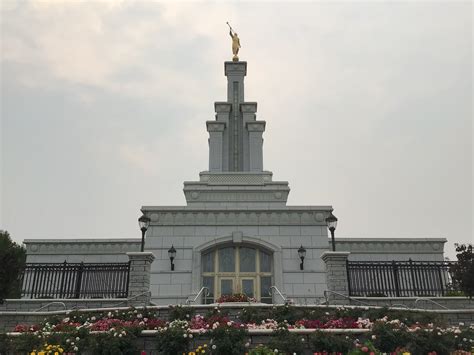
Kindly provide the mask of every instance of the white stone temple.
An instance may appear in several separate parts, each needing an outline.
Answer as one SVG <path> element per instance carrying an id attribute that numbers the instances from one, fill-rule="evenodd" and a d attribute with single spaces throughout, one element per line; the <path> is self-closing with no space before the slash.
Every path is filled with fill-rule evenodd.
<path id="1" fill-rule="evenodd" d="M 277 294 L 270 295 L 270 287 L 275 286 L 285 297 L 316 303 L 327 288 L 325 268 L 321 255 L 331 249 L 326 220 L 333 210 L 333 206 L 287 206 L 287 200 L 290 189 L 287 181 L 273 181 L 272 172 L 264 170 L 263 149 L 263 138 L 266 122 L 256 118 L 257 103 L 245 101 L 244 80 L 247 73 L 247 62 L 233 61 L 224 64 L 227 81 L 227 102 L 215 102 L 215 119 L 206 122 L 209 139 L 209 168 L 200 173 L 197 181 L 184 182 L 185 206 L 142 206 L 141 211 L 152 220 L 146 234 L 145 251 L 154 253 L 155 259 L 151 266 L 151 300 L 157 304 L 176 304 L 195 297 L 204 286 L 209 290 L 209 303 L 225 294 L 244 293 L 262 302 L 272 303 Z M 28 253 L 27 262 L 123 262 L 128 260 L 126 252 L 140 250 L 140 239 L 103 239 L 25 240 Z M 442 261 L 445 238 L 400 238 L 396 239 L 378 238 L 338 238 L 336 233 L 336 250 L 350 252 L 349 260 L 377 261 L 406 260 Z M 168 250 L 173 246 L 177 252 L 172 270 Z M 307 251 L 302 266 L 298 251 L 301 246 Z"/>

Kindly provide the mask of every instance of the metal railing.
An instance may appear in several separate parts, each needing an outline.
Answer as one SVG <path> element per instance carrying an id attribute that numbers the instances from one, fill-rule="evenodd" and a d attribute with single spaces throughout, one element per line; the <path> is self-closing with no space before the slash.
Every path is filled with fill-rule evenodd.
<path id="1" fill-rule="evenodd" d="M 376 297 L 415 297 L 420 296 L 424 297 L 443 296 L 452 289 L 452 281 L 450 273 L 450 267 L 453 262 L 415 261 L 410 260 L 408 261 L 393 261 L 389 262 L 381 261 L 366 262 L 356 261 L 347 261 L 347 272 L 349 296 Z"/>
<path id="2" fill-rule="evenodd" d="M 288 299 L 284 296 L 276 286 L 271 286 L 269 290 L 269 295 L 273 297 L 275 292 L 276 293 L 281 297 L 281 298 L 284 304 L 288 303 Z M 275 302 L 275 300 L 272 301 Z"/>
<path id="3" fill-rule="evenodd" d="M 195 298 L 191 300 L 191 299 L 188 298 L 186 301 L 186 305 L 187 304 L 195 303 L 198 298 L 203 294 L 205 299 L 203 303 L 205 304 L 206 302 L 206 298 L 210 296 L 209 289 L 206 287 L 202 287 L 195 297 Z"/>
<path id="4" fill-rule="evenodd" d="M 128 294 L 130 263 L 67 263 L 66 261 L 63 263 L 32 263 L 26 264 L 23 275 L 22 286 L 22 298 L 38 299 L 75 298 L 126 298 Z"/>

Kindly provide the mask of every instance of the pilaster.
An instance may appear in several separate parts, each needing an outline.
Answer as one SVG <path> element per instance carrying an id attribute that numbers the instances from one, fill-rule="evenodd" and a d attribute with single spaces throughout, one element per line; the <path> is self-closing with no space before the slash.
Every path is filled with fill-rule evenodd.
<path id="1" fill-rule="evenodd" d="M 326 275 L 328 291 L 331 291 L 328 296 L 329 301 L 332 301 L 338 304 L 343 304 L 348 303 L 349 290 L 348 286 L 347 267 L 347 259 L 351 252 L 334 252 L 326 251 L 321 255 L 321 259 L 325 262 L 326 270 Z"/>
<path id="2" fill-rule="evenodd" d="M 254 121 L 252 122 L 247 122 L 246 127 L 249 133 L 249 171 L 263 171 L 263 140 L 262 136 L 265 129 L 265 121 Z"/>
<path id="3" fill-rule="evenodd" d="M 223 135 L 226 124 L 224 122 L 212 121 L 207 121 L 206 123 L 209 134 L 209 171 L 223 171 Z"/>
<path id="4" fill-rule="evenodd" d="M 125 254 L 129 257 L 130 265 L 128 298 L 132 304 L 149 304 L 151 294 L 150 291 L 150 277 L 151 265 L 155 258 L 153 252 L 129 252 Z"/>

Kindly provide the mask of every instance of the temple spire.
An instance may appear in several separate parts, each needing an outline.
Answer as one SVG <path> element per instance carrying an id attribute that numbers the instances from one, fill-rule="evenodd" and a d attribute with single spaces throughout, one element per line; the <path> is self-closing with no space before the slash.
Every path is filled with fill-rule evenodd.
<path id="1" fill-rule="evenodd" d="M 257 102 L 245 102 L 244 95 L 244 79 L 248 67 L 246 62 L 233 62 L 225 62 L 225 73 L 228 82 L 227 89 L 227 102 L 215 102 L 216 121 L 207 121 L 207 128 L 210 134 L 209 141 L 209 170 L 220 172 L 241 172 L 246 171 L 259 172 L 263 171 L 263 140 L 262 136 L 265 129 L 265 121 L 256 121 Z"/>

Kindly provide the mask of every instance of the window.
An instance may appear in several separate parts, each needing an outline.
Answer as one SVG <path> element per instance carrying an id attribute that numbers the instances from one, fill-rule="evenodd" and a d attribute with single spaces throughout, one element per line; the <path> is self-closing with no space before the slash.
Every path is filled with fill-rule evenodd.
<path id="1" fill-rule="evenodd" d="M 202 286 L 209 288 L 209 297 L 204 299 L 204 303 L 211 303 L 223 295 L 230 295 L 236 293 L 243 293 L 264 303 L 272 303 L 272 298 L 270 294 L 270 288 L 273 284 L 272 265 L 272 254 L 264 250 L 249 246 L 224 246 L 219 248 L 203 253 L 202 258 Z"/>

